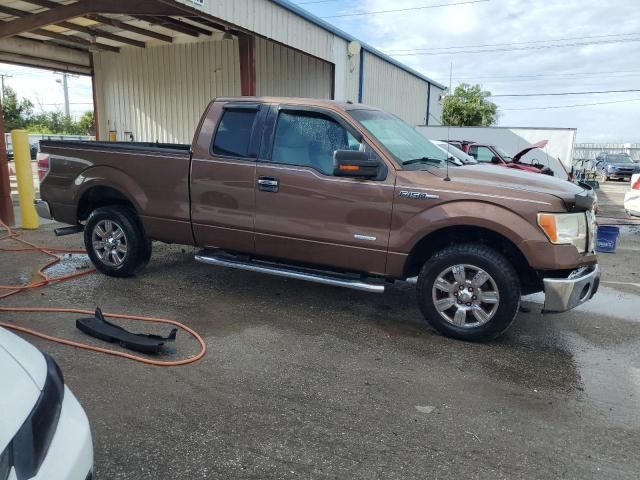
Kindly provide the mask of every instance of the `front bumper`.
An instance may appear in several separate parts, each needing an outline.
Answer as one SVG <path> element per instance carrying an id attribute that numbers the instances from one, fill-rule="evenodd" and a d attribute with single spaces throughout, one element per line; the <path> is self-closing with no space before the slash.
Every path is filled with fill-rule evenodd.
<path id="1" fill-rule="evenodd" d="M 47 201 L 40 199 L 36 199 L 34 202 L 37 214 L 42 218 L 47 219 L 53 219 L 53 218 L 49 204 Z"/>
<path id="2" fill-rule="evenodd" d="M 635 172 L 627 171 L 617 171 L 613 170 L 615 171 L 607 171 L 606 175 L 607 175 L 608 178 L 613 179 L 630 179 L 631 177 Z"/>
<path id="3" fill-rule="evenodd" d="M 562 312 L 572 309 L 589 300 L 594 296 L 598 289 L 600 281 L 600 270 L 597 264 L 587 267 L 583 267 L 574 271 L 566 278 L 547 278 L 543 279 L 545 298 L 545 303 L 544 308 L 545 312 Z"/>

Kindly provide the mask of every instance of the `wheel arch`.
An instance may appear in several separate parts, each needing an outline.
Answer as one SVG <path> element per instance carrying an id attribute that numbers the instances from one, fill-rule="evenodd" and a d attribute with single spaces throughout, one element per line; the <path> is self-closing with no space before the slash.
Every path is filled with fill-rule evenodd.
<path id="1" fill-rule="evenodd" d="M 98 208 L 115 205 L 128 207 L 134 210 L 137 214 L 138 210 L 133 202 L 127 196 L 117 189 L 110 186 L 100 185 L 95 185 L 90 187 L 81 195 L 77 205 L 77 218 L 78 222 L 86 220 L 92 211 Z"/>
<path id="2" fill-rule="evenodd" d="M 519 277 L 523 294 L 532 293 L 542 290 L 542 283 L 537 273 L 530 265 L 523 253 L 512 240 L 502 234 L 488 228 L 472 225 L 455 225 L 444 227 L 429 233 L 421 238 L 410 251 L 404 266 L 404 274 L 405 278 L 416 276 L 424 262 L 436 252 L 451 245 L 470 243 L 477 243 L 489 246 L 504 255 L 514 267 Z"/>

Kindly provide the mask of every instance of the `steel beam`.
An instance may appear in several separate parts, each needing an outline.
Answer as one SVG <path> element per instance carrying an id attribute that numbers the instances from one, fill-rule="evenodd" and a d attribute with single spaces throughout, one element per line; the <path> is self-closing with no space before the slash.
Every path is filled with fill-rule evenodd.
<path id="1" fill-rule="evenodd" d="M 0 39 L 26 32 L 32 31 L 45 26 L 55 24 L 76 17 L 80 17 L 89 14 L 106 14 L 111 13 L 115 14 L 138 15 L 180 15 L 180 10 L 173 6 L 152 0 L 138 0 L 134 1 L 124 0 L 85 0 L 61 6 L 12 21 L 0 24 Z"/>
<path id="2" fill-rule="evenodd" d="M 2 102 L 0 98 L 0 218 L 7 226 L 13 226 L 15 222 L 12 200 L 11 199 L 11 191 L 8 167 L 8 159 L 6 153 L 6 148 L 4 122 L 2 113 Z"/>
<path id="3" fill-rule="evenodd" d="M 142 42 L 95 29 L 75 24 L 71 22 L 64 21 L 57 24 L 57 26 L 84 33 L 97 37 L 105 38 L 139 47 L 144 48 L 146 45 Z M 13 8 L 0 5 L 0 11 L 19 18 L 26 17 L 34 14 Z M 50 30 L 39 29 L 32 32 L 41 35 L 50 36 L 44 33 Z M 96 46 L 99 48 L 106 45 L 96 42 Z M 59 35 L 61 35 L 57 32 L 50 32 Z M 60 37 L 51 37 L 56 38 L 60 39 Z"/>

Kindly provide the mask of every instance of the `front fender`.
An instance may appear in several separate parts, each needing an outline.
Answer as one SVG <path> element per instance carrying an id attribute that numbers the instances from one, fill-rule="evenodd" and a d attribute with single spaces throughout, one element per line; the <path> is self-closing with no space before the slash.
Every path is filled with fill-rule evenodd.
<path id="1" fill-rule="evenodd" d="M 491 203 L 476 201 L 463 200 L 444 203 L 422 211 L 404 222 L 401 228 L 391 232 L 389 251 L 408 254 L 421 239 L 434 232 L 449 227 L 472 226 L 491 230 L 509 239 L 514 245 L 519 246 L 526 241 L 545 241 L 546 237 L 539 228 L 516 213 L 504 207 Z"/>

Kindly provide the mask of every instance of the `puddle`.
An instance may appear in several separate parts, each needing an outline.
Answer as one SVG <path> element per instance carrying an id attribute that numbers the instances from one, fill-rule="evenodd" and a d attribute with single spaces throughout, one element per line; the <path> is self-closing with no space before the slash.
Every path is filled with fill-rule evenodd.
<path id="1" fill-rule="evenodd" d="M 93 267 L 87 254 L 65 254 L 60 257 L 60 262 L 46 269 L 45 273 L 49 276 L 53 278 L 64 276 L 79 272 Z"/>
<path id="2" fill-rule="evenodd" d="M 605 316 L 612 317 L 635 322 L 640 322 L 640 315 L 638 311 L 640 304 L 640 295 L 624 292 L 607 287 L 601 286 L 595 296 L 589 301 L 575 308 L 573 311 Z M 523 301 L 529 302 L 542 305 L 544 302 L 544 295 L 540 293 L 522 297 Z"/>
<path id="3" fill-rule="evenodd" d="M 640 366 L 637 355 L 631 350 L 622 346 L 604 349 L 598 348 L 586 337 L 576 334 L 572 336 L 574 345 L 573 351 L 574 358 L 579 370 L 585 397 L 589 399 L 598 412 L 598 416 L 616 424 L 627 427 L 640 425 L 640 417 L 638 413 L 640 406 Z"/>

